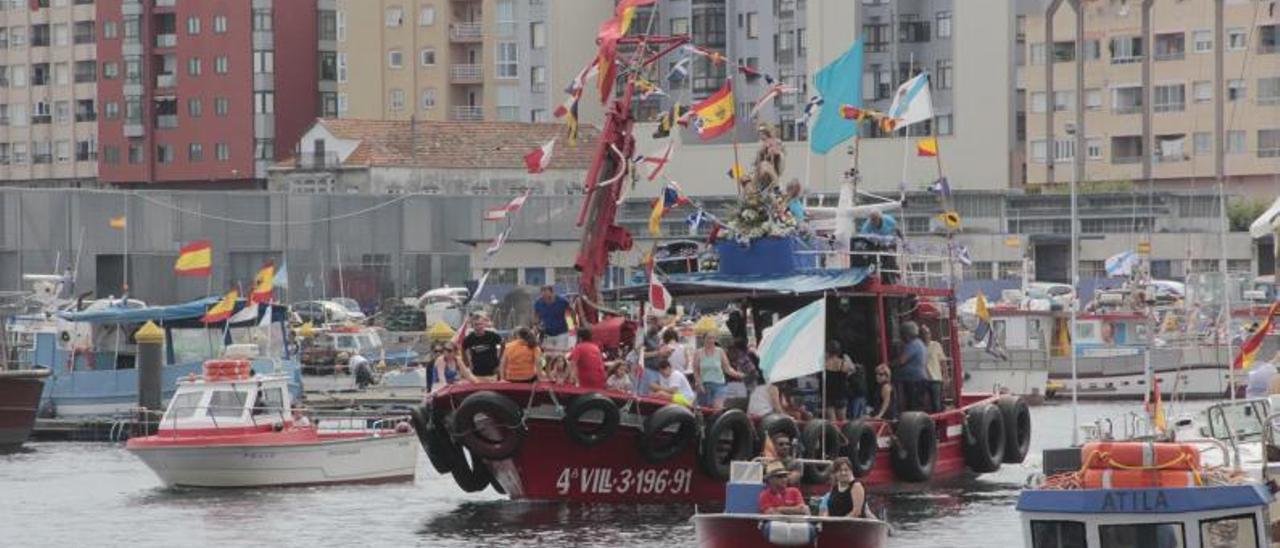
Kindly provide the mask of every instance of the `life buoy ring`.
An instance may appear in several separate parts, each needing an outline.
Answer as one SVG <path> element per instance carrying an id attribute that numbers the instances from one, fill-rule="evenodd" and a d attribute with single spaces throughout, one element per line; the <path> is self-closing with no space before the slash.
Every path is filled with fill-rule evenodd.
<path id="1" fill-rule="evenodd" d="M 441 474 L 451 473 L 456 455 L 456 445 L 443 426 L 444 422 L 441 417 L 435 415 L 431 404 L 424 404 L 423 406 L 411 408 L 410 413 L 413 426 L 428 458 L 434 469 Z"/>
<path id="2" fill-rule="evenodd" d="M 991 405 L 981 405 L 967 410 L 965 421 L 963 444 L 966 465 L 975 472 L 988 473 L 997 471 L 1003 461 L 1006 443 L 1003 416 L 999 409 Z"/>
<path id="3" fill-rule="evenodd" d="M 796 421 L 788 415 L 777 413 L 770 413 L 761 419 L 758 426 L 757 445 L 756 449 L 758 454 L 763 448 L 763 444 L 775 435 L 779 433 L 785 433 L 795 442 L 800 436 L 800 432 Z"/>
<path id="4" fill-rule="evenodd" d="M 563 421 L 567 437 L 580 444 L 589 447 L 602 443 L 613 435 L 619 425 L 621 416 L 618 406 L 612 399 L 598 393 L 590 393 L 576 398 L 568 405 Z M 583 421 L 585 415 L 593 411 L 597 411 L 603 414 L 599 423 Z"/>
<path id="5" fill-rule="evenodd" d="M 718 414 L 703 435 L 699 460 L 705 472 L 713 478 L 723 481 L 729 479 L 731 463 L 735 461 L 743 461 L 750 460 L 754 454 L 754 433 L 750 418 L 744 411 L 737 409 L 726 409 Z M 728 451 L 723 450 L 727 441 Z"/>
<path id="6" fill-rule="evenodd" d="M 902 414 L 897 424 L 895 432 L 895 446 L 890 453 L 892 466 L 896 476 L 900 479 L 913 482 L 923 482 L 931 478 L 936 460 L 938 443 L 934 422 L 930 416 L 922 412 L 913 411 Z"/>
<path id="7" fill-rule="evenodd" d="M 1016 464 L 1023 462 L 1029 452 L 1032 428 L 1029 408 L 1023 397 L 1005 396 L 998 399 L 996 404 L 1002 415 L 1005 431 L 1005 444 L 1003 458 L 1003 463 Z"/>
<path id="8" fill-rule="evenodd" d="M 688 407 L 673 403 L 660 408 L 645 419 L 639 442 L 639 450 L 646 460 L 656 464 L 670 459 L 686 448 L 697 436 L 697 423 L 695 415 Z M 667 432 L 673 426 L 677 427 L 674 432 Z"/>
<path id="9" fill-rule="evenodd" d="M 864 477 L 871 472 L 874 467 L 878 450 L 878 441 L 876 433 L 872 427 L 861 420 L 854 420 L 846 423 L 842 430 L 843 436 L 847 439 L 844 454 L 850 461 L 852 466 L 854 475 L 859 478 Z"/>
<path id="10" fill-rule="evenodd" d="M 523 412 L 514 402 L 502 395 L 492 391 L 479 391 L 466 397 L 455 412 L 450 422 L 453 436 L 461 439 L 462 443 L 473 453 L 479 457 L 491 460 L 502 460 L 512 457 L 521 447 L 528 432 L 523 424 Z"/>
<path id="11" fill-rule="evenodd" d="M 801 438 L 804 456 L 808 459 L 829 461 L 842 454 L 842 450 L 845 444 L 837 427 L 833 424 L 823 419 L 815 419 L 807 422 L 803 431 Z M 831 464 L 811 464 L 804 464 L 803 482 L 809 484 L 821 484 L 830 483 Z"/>

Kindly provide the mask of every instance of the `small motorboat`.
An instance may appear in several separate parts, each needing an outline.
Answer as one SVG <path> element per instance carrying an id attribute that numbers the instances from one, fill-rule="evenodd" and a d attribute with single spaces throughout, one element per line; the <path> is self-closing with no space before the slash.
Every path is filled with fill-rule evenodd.
<path id="1" fill-rule="evenodd" d="M 8 370 L 0 369 L 0 451 L 15 449 L 21 446 L 29 437 L 33 429 L 45 377 L 49 376 L 50 371 L 46 369 Z"/>
<path id="2" fill-rule="evenodd" d="M 252 375 L 249 360 L 226 359 L 205 361 L 202 376 L 181 380 L 155 435 L 130 439 L 126 445 L 169 486 L 204 487 L 244 487 L 289 486 L 410 481 L 415 477 L 416 451 L 415 437 L 407 422 L 344 420 L 344 428 L 331 429 L 312 421 L 292 407 L 288 377 L 280 375 Z"/>
<path id="3" fill-rule="evenodd" d="M 1085 443 L 1080 449 L 1082 463 L 1078 470 L 1051 475 L 1021 493 L 1016 507 L 1022 518 L 1024 545 L 1028 548 L 1049 548 L 1083 546 L 1135 546 L 1197 548 L 1270 546 L 1268 507 L 1274 497 L 1268 487 L 1237 469 L 1201 466 L 1201 449 L 1197 443 L 1176 443 L 1141 441 Z"/>
<path id="4" fill-rule="evenodd" d="M 886 522 L 873 518 L 827 517 L 800 515 L 761 514 L 759 507 L 759 497 L 764 485 L 762 464 L 758 462 L 733 462 L 730 482 L 726 484 L 725 508 L 723 513 L 700 513 L 692 516 L 699 548 L 744 548 L 788 546 L 856 548 L 879 548 L 886 546 L 890 528 Z"/>

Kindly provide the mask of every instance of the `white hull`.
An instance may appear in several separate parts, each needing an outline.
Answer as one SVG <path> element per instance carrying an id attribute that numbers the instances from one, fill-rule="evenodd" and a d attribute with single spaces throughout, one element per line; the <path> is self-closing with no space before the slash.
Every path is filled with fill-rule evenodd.
<path id="1" fill-rule="evenodd" d="M 369 483 L 411 480 L 415 473 L 417 440 L 413 434 L 395 434 L 381 436 L 319 441 L 315 443 L 275 446 L 203 446 L 136 448 L 130 449 L 169 486 L 204 487 L 246 487 L 315 485 L 339 483 Z"/>
<path id="2" fill-rule="evenodd" d="M 965 370 L 965 376 L 964 387 L 967 392 L 1000 393 L 1006 391 L 1010 394 L 1020 396 L 1034 398 L 1041 398 L 1045 396 L 1046 387 L 1048 383 L 1048 372 L 1043 369 L 985 369 Z"/>
<path id="3" fill-rule="evenodd" d="M 1175 393 L 1182 397 L 1195 398 L 1214 398 L 1227 396 L 1230 385 L 1230 371 L 1223 367 L 1201 367 L 1178 370 L 1156 371 L 1153 375 L 1160 379 L 1162 393 L 1168 398 Z M 1068 377 L 1054 376 L 1054 380 L 1063 385 L 1056 393 L 1060 396 L 1070 396 L 1074 384 L 1077 388 L 1079 399 L 1142 399 L 1150 389 L 1143 373 L 1137 372 L 1128 374 L 1081 376 L 1076 384 Z"/>

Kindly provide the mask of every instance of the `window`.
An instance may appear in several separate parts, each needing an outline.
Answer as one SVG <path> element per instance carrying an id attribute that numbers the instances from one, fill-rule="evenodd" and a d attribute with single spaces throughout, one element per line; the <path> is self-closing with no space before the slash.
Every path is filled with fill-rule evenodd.
<path id="1" fill-rule="evenodd" d="M 1263 54 L 1277 53 L 1277 34 L 1278 25 L 1272 25 L 1264 25 L 1259 27 L 1258 53 Z"/>
<path id="2" fill-rule="evenodd" d="M 32 143 L 32 164 L 48 164 L 52 163 L 53 156 L 51 143 L 47 141 L 37 141 Z"/>
<path id="3" fill-rule="evenodd" d="M 118 102 L 111 101 L 104 104 L 104 114 L 108 120 L 113 120 L 118 119 L 120 114 L 120 108 Z"/>
<path id="4" fill-rule="evenodd" d="M 1053 44 L 1052 54 L 1054 63 L 1074 62 L 1075 58 L 1075 41 L 1058 41 Z"/>
<path id="5" fill-rule="evenodd" d="M 330 10 L 321 10 L 318 14 L 318 40 L 323 41 L 336 41 L 337 37 L 337 12 Z"/>
<path id="6" fill-rule="evenodd" d="M 1034 43 L 1030 45 L 1029 54 L 1031 65 L 1040 65 L 1045 63 L 1045 43 Z"/>
<path id="7" fill-rule="evenodd" d="M 339 114 L 347 112 L 349 103 L 348 96 L 345 92 L 340 92 L 337 96 L 337 109 Z"/>
<path id="8" fill-rule="evenodd" d="M 218 34 L 222 34 L 227 32 L 227 17 L 223 15 L 219 15 L 214 17 L 213 22 L 213 29 L 214 33 Z"/>
<path id="9" fill-rule="evenodd" d="M 1210 53 L 1213 49 L 1213 36 L 1212 31 L 1201 29 L 1193 32 L 1193 51 L 1196 53 Z"/>
<path id="10" fill-rule="evenodd" d="M 519 90 L 516 86 L 499 86 L 497 96 L 497 117 L 499 121 L 520 121 L 519 110 L 519 101 L 520 97 Z"/>
<path id="11" fill-rule="evenodd" d="M 515 23 L 516 19 L 515 15 L 514 2 L 511 0 L 497 0 L 495 7 L 495 21 L 496 33 L 500 36 L 512 36 L 515 32 Z"/>
<path id="12" fill-rule="evenodd" d="M 145 156 L 144 151 L 140 143 L 129 143 L 127 152 L 129 164 L 140 164 L 144 162 Z"/>
<path id="13" fill-rule="evenodd" d="M 1248 45 L 1247 32 L 1245 28 L 1232 28 L 1226 30 L 1227 40 L 1227 50 L 1242 50 L 1247 49 Z"/>
<path id="14" fill-rule="evenodd" d="M 941 11 L 936 13 L 936 32 L 938 38 L 949 38 L 952 34 L 952 13 L 949 11 Z"/>
<path id="15" fill-rule="evenodd" d="M 199 98 L 190 98 L 188 101 L 188 116 L 192 118 L 197 118 L 202 117 L 202 100 Z"/>
<path id="16" fill-rule="evenodd" d="M 672 35 L 685 35 L 689 33 L 689 20 L 686 18 L 672 18 L 670 21 L 670 31 Z"/>
<path id="17" fill-rule="evenodd" d="M 188 160 L 191 162 L 198 162 L 203 161 L 203 145 L 199 143 L 190 143 L 188 149 Z"/>
<path id="18" fill-rule="evenodd" d="M 518 48 L 516 42 L 508 41 L 503 41 L 497 43 L 497 52 L 496 59 L 497 65 L 496 78 L 519 78 L 518 61 Z"/>
<path id="19" fill-rule="evenodd" d="M 1247 87 L 1245 81 L 1242 79 L 1232 79 L 1227 81 L 1227 101 L 1236 101 L 1245 99 L 1247 95 Z"/>
<path id="20" fill-rule="evenodd" d="M 71 109 L 69 101 L 56 101 L 54 104 L 54 122 L 57 123 L 62 124 L 70 122 L 71 116 Z"/>
<path id="21" fill-rule="evenodd" d="M 348 81 L 347 58 L 346 53 L 338 53 L 336 58 L 337 64 L 337 79 L 338 83 L 345 83 Z"/>
<path id="22" fill-rule="evenodd" d="M 253 59 L 254 73 L 265 74 L 274 72 L 274 52 L 269 50 L 261 50 L 253 52 Z M 321 80 L 332 80 L 334 75 L 332 69 L 326 73 L 325 66 L 322 62 L 321 73 Z M 332 52 L 320 52 L 322 61 L 326 59 L 332 60 Z"/>
<path id="23" fill-rule="evenodd" d="M 1102 151 L 1103 147 L 1101 139 L 1097 138 L 1089 138 L 1086 140 L 1087 158 L 1090 160 L 1102 160 Z"/>
<path id="24" fill-rule="evenodd" d="M 746 37 L 749 39 L 755 39 L 759 37 L 758 14 L 757 12 L 749 12 L 745 14 L 745 25 Z"/>
<path id="25" fill-rule="evenodd" d="M 394 112 L 403 111 L 405 104 L 405 95 L 403 90 L 399 89 L 391 89 L 389 96 L 389 109 Z"/>
<path id="26" fill-rule="evenodd" d="M 1193 135 L 1194 154 L 1207 154 L 1212 152 L 1213 148 L 1213 137 L 1211 133 L 1207 132 L 1195 132 Z"/>
<path id="27" fill-rule="evenodd" d="M 403 67 L 403 52 L 397 49 L 393 49 L 388 52 L 388 67 L 394 69 L 399 69 Z"/>
<path id="28" fill-rule="evenodd" d="M 1243 130 L 1233 130 L 1225 132 L 1225 153 L 1242 153 L 1246 152 L 1246 132 Z"/>
<path id="29" fill-rule="evenodd" d="M 174 159 L 172 146 L 165 144 L 161 144 L 156 146 L 156 162 L 162 164 L 172 163 Z"/>
<path id="30" fill-rule="evenodd" d="M 435 10 L 434 6 L 428 5 L 420 8 L 418 16 L 418 22 L 419 26 L 430 26 L 434 24 L 435 18 Z"/>
<path id="31" fill-rule="evenodd" d="M 530 121 L 533 123 L 544 123 L 549 121 L 548 113 L 547 109 L 532 109 L 530 112 Z"/>
<path id="32" fill-rule="evenodd" d="M 547 83 L 547 74 L 545 66 L 532 66 L 530 73 L 531 80 L 530 83 L 532 92 L 541 93 L 546 91 Z"/>
<path id="33" fill-rule="evenodd" d="M 255 139 L 254 158 L 257 160 L 270 160 L 274 158 L 274 139 Z"/>
<path id="34" fill-rule="evenodd" d="M 949 135 L 953 134 L 953 116 L 950 114 L 938 114 L 936 117 L 938 135 Z"/>
<path id="35" fill-rule="evenodd" d="M 950 89 L 952 86 L 953 72 L 952 61 L 949 59 L 940 59 L 936 61 L 935 86 L 938 89 Z"/>
<path id="36" fill-rule="evenodd" d="M 255 114 L 270 114 L 274 112 L 274 92 L 270 91 L 259 91 L 254 93 L 254 101 L 255 99 L 254 110 Z"/>
<path id="37" fill-rule="evenodd" d="M 1186 146 L 1186 133 L 1180 133 L 1174 134 L 1159 135 L 1155 136 L 1155 145 L 1154 156 L 1156 161 L 1161 162 L 1175 162 L 1189 160 L 1189 155 L 1185 152 Z"/>
<path id="38" fill-rule="evenodd" d="M 54 161 L 58 163 L 65 163 L 70 162 L 72 157 L 71 148 L 71 144 L 69 140 L 59 140 L 54 142 Z"/>
<path id="39" fill-rule="evenodd" d="M 1153 110 L 1156 112 L 1182 112 L 1185 108 L 1185 84 L 1174 84 L 1172 85 L 1158 85 L 1153 88 Z"/>
<path id="40" fill-rule="evenodd" d="M 1032 161 L 1036 163 L 1045 163 L 1047 154 L 1046 141 L 1044 140 L 1034 140 L 1030 142 L 1030 153 Z"/>
<path id="41" fill-rule="evenodd" d="M 215 151 L 216 159 L 220 161 L 228 161 L 230 158 L 229 145 L 226 143 L 217 143 L 215 146 Z"/>
<path id="42" fill-rule="evenodd" d="M 248 400 L 248 392 L 239 390 L 234 391 L 230 390 L 217 390 L 213 392 L 209 402 L 208 415 L 212 417 L 240 417 L 245 406 Z"/>
<path id="43" fill-rule="evenodd" d="M 346 38 L 346 21 L 345 12 L 339 11 L 335 13 L 335 27 L 337 41 L 341 42 L 345 42 Z"/>
<path id="44" fill-rule="evenodd" d="M 115 79 L 119 77 L 119 65 L 114 62 L 104 62 L 102 66 L 103 79 Z"/>
<path id="45" fill-rule="evenodd" d="M 436 92 L 435 88 L 426 88 L 421 91 L 420 104 L 422 110 L 432 110 L 436 105 Z"/>
<path id="46" fill-rule="evenodd" d="M 196 57 L 193 57 L 188 60 L 188 64 L 187 71 L 189 75 L 194 76 L 199 76 L 202 72 L 202 63 L 200 58 Z"/>
<path id="47" fill-rule="evenodd" d="M 1132 164 L 1141 162 L 1142 154 L 1142 136 L 1116 136 L 1111 138 L 1111 151 L 1110 155 L 1112 164 Z"/>
<path id="48" fill-rule="evenodd" d="M 96 27 L 93 21 L 79 21 L 74 24 L 73 31 L 73 42 L 78 45 L 83 44 L 91 44 L 95 42 L 95 37 Z"/>
<path id="49" fill-rule="evenodd" d="M 70 83 L 70 67 L 68 63 L 63 62 L 61 63 L 56 63 L 52 66 L 53 70 L 53 84 L 58 85 L 66 85 Z"/>
<path id="50" fill-rule="evenodd" d="M 1185 56 L 1185 33 L 1179 32 L 1174 33 L 1168 33 L 1156 34 L 1154 38 L 1154 58 L 1158 61 L 1183 59 Z"/>
<path id="51" fill-rule="evenodd" d="M 89 60 L 87 61 L 76 61 L 74 69 L 74 79 L 76 83 L 91 83 L 96 81 L 97 73 L 97 61 Z"/>
<path id="52" fill-rule="evenodd" d="M 402 25 L 403 21 L 403 9 L 397 6 L 395 7 L 390 7 L 385 10 L 385 25 L 388 27 L 398 27 Z"/>
<path id="53" fill-rule="evenodd" d="M 1135 63 L 1141 61 L 1143 54 L 1143 46 L 1141 37 L 1113 37 L 1110 42 L 1111 62 L 1114 64 Z"/>
<path id="54" fill-rule="evenodd" d="M 1260 544 L 1256 534 L 1256 527 L 1253 515 L 1240 515 L 1209 520 L 1201 520 L 1200 525 L 1200 532 L 1203 545 L 1218 548 L 1259 548 Z"/>
<path id="55" fill-rule="evenodd" d="M 229 70 L 229 58 L 224 55 L 215 58 L 215 72 L 221 74 L 226 74 Z"/>
<path id="56" fill-rule="evenodd" d="M 102 36 L 106 39 L 114 39 L 118 38 L 118 26 L 117 22 L 108 20 L 103 22 Z"/>
<path id="57" fill-rule="evenodd" d="M 436 53 L 434 48 L 423 48 L 420 53 L 420 64 L 425 67 L 436 65 Z"/>
<path id="58" fill-rule="evenodd" d="M 1257 156 L 1260 158 L 1271 158 L 1280 157 L 1280 130 L 1276 129 L 1262 129 L 1257 132 L 1258 145 Z"/>
<path id="59" fill-rule="evenodd" d="M 1098 531 L 1101 542 L 1101 548 L 1128 548 L 1142 546 L 1185 546 L 1184 535 L 1181 523 L 1143 523 L 1141 524 L 1099 525 Z"/>
<path id="60" fill-rule="evenodd" d="M 1085 525 L 1081 522 L 1069 521 L 1050 521 L 1032 520 L 1031 524 L 1032 548 L 1087 548 L 1086 533 Z"/>
<path id="61" fill-rule="evenodd" d="M 1193 83 L 1193 100 L 1198 103 L 1211 101 L 1213 96 L 1213 83 L 1209 81 L 1197 81 Z"/>
<path id="62" fill-rule="evenodd" d="M 227 116 L 229 112 L 229 99 L 222 97 L 217 97 L 215 100 L 215 115 L 220 116 Z"/>
<path id="63" fill-rule="evenodd" d="M 1086 110 L 1101 110 L 1103 105 L 1102 95 L 1102 91 L 1099 89 L 1085 89 L 1085 104 Z"/>
<path id="64" fill-rule="evenodd" d="M 1069 111 L 1074 110 L 1075 102 L 1075 91 L 1054 91 L 1054 109 L 1056 112 Z"/>
<path id="65" fill-rule="evenodd" d="M 530 49 L 541 49 L 546 47 L 546 26 L 544 22 L 534 22 L 530 24 Z"/>
<path id="66" fill-rule="evenodd" d="M 1047 94 L 1044 92 L 1031 92 L 1031 111 L 1034 113 L 1042 113 L 1046 111 L 1047 105 Z"/>
<path id="67" fill-rule="evenodd" d="M 1258 79 L 1257 103 L 1260 105 L 1273 105 L 1280 104 L 1280 77 L 1268 77 Z"/>
<path id="68" fill-rule="evenodd" d="M 1143 90 L 1141 86 L 1113 87 L 1113 111 L 1117 114 L 1129 114 L 1141 112 L 1143 105 Z"/>
<path id="69" fill-rule="evenodd" d="M 268 32 L 273 30 L 272 10 L 268 9 L 253 9 L 251 27 L 255 31 Z"/>
<path id="70" fill-rule="evenodd" d="M 198 16 L 191 16 L 187 18 L 187 33 L 190 35 L 199 35 L 201 28 L 200 20 Z"/>

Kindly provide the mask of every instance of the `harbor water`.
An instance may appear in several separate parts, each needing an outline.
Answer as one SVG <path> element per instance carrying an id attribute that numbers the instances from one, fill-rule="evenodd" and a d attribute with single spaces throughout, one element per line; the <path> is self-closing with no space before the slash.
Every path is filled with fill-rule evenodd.
<path id="1" fill-rule="evenodd" d="M 480 546 L 671 547 L 695 545 L 690 517 L 696 509 L 687 505 L 622 506 L 510 501 L 495 493 L 465 494 L 447 476 L 437 475 L 420 452 L 417 481 L 391 485 L 255 490 L 201 490 L 164 488 L 150 471 L 119 444 L 65 443 L 29 443 L 21 452 L 0 456 L 0 547 L 88 546 L 408 546 L 461 547 Z M 1039 468 L 1040 448 L 1066 445 L 1071 439 L 1071 406 L 1058 403 L 1033 408 L 1032 452 L 1023 466 L 1006 465 L 996 474 L 876 495 L 872 506 L 884 509 L 896 530 L 889 546 L 920 548 L 938 547 L 1021 546 L 1021 530 L 1014 507 L 1022 483 Z M 1119 435 L 1124 415 L 1142 410 L 1139 403 L 1080 404 L 1080 424 L 1111 417 Z M 1201 409 L 1202 404 L 1173 409 L 1172 416 Z"/>

